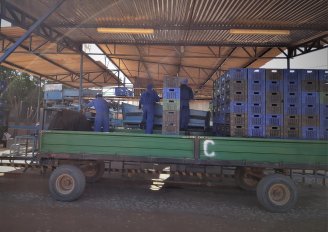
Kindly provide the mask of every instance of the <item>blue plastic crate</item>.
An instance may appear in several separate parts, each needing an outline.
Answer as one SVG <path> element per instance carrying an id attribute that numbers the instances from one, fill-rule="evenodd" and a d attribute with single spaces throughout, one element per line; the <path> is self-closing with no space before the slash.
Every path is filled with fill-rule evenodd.
<path id="1" fill-rule="evenodd" d="M 248 126 L 264 126 L 265 124 L 265 116 L 260 114 L 248 114 Z"/>
<path id="2" fill-rule="evenodd" d="M 228 108 L 227 106 L 227 112 L 229 113 L 242 114 L 247 112 L 247 107 L 245 102 L 239 102 L 231 101 L 228 105 L 227 103 Z"/>
<path id="3" fill-rule="evenodd" d="M 248 94 L 248 103 L 252 104 L 254 103 L 258 103 L 265 104 L 265 98 L 266 96 L 264 91 L 249 91 Z"/>
<path id="4" fill-rule="evenodd" d="M 327 116 L 328 114 L 328 104 L 320 104 L 319 109 L 320 116 Z"/>
<path id="5" fill-rule="evenodd" d="M 297 69 L 285 69 L 284 68 L 283 73 L 284 84 L 286 84 L 291 81 L 301 83 L 301 70 Z"/>
<path id="6" fill-rule="evenodd" d="M 163 99 L 180 99 L 180 88 L 163 88 Z"/>
<path id="7" fill-rule="evenodd" d="M 319 70 L 319 91 L 323 93 L 328 93 L 328 84 L 325 83 L 328 83 L 328 70 Z"/>
<path id="8" fill-rule="evenodd" d="M 291 104 L 297 105 L 297 106 L 299 105 L 300 107 L 301 99 L 299 96 L 299 93 L 291 92 L 284 94 L 284 104 L 290 105 Z"/>
<path id="9" fill-rule="evenodd" d="M 265 125 L 268 126 L 282 126 L 283 124 L 283 115 L 267 114 L 266 113 L 265 120 Z"/>
<path id="10" fill-rule="evenodd" d="M 260 114 L 264 115 L 265 113 L 265 104 L 263 103 L 248 103 L 248 113 L 251 114 L 257 115 Z"/>
<path id="11" fill-rule="evenodd" d="M 319 80 L 324 82 L 328 83 L 328 70 L 319 70 Z"/>
<path id="12" fill-rule="evenodd" d="M 317 92 L 302 92 L 302 105 L 319 105 L 319 93 Z"/>
<path id="13" fill-rule="evenodd" d="M 302 84 L 300 70 L 284 70 L 284 78 L 283 82 L 284 88 L 284 94 L 292 92 L 297 94 L 298 93 L 301 91 L 301 82 Z"/>
<path id="14" fill-rule="evenodd" d="M 284 104 L 284 114 L 289 115 L 298 115 L 302 114 L 301 107 L 301 105 L 299 104 L 286 104 L 288 103 Z"/>
<path id="15" fill-rule="evenodd" d="M 302 131 L 301 135 L 303 139 L 309 139 L 314 140 L 318 139 L 319 135 L 319 132 L 318 127 L 302 127 Z"/>
<path id="16" fill-rule="evenodd" d="M 264 137 L 265 135 L 265 127 L 263 126 L 256 125 L 250 126 L 249 124 L 248 129 L 248 136 L 251 137 Z"/>
<path id="17" fill-rule="evenodd" d="M 325 113 L 321 112 L 320 117 L 320 127 L 328 127 L 328 114 L 323 114 Z"/>
<path id="18" fill-rule="evenodd" d="M 234 80 L 247 81 L 247 69 L 230 69 L 227 73 L 227 79 Z"/>
<path id="19" fill-rule="evenodd" d="M 252 83 L 248 82 L 248 91 L 254 91 L 261 92 L 265 93 L 265 82 L 253 81 Z"/>
<path id="20" fill-rule="evenodd" d="M 288 104 L 290 105 L 284 104 L 284 114 L 289 115 L 297 115 L 301 114 L 301 108 L 299 104 L 295 105 L 297 104 Z"/>
<path id="21" fill-rule="evenodd" d="M 247 69 L 248 80 L 248 84 L 250 84 L 254 81 L 256 81 L 260 82 L 265 83 L 265 73 L 266 69 L 254 69 L 251 68 Z"/>
<path id="22" fill-rule="evenodd" d="M 319 105 L 307 104 L 302 104 L 302 115 L 319 115 L 320 111 L 319 110 Z"/>
<path id="23" fill-rule="evenodd" d="M 319 132 L 319 139 L 326 140 L 328 140 L 328 127 L 320 127 Z"/>
<path id="24" fill-rule="evenodd" d="M 314 82 L 318 81 L 318 70 L 310 70 L 302 69 L 301 71 L 300 69 L 301 80 L 304 81 L 316 81 Z"/>
<path id="25" fill-rule="evenodd" d="M 44 94 L 44 99 L 47 100 L 59 100 L 63 99 L 62 92 L 63 91 L 45 91 Z"/>

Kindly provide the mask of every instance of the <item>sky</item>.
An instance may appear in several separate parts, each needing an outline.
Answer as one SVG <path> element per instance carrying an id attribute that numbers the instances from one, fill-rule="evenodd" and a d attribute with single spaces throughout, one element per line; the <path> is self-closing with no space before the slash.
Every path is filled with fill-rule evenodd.
<path id="1" fill-rule="evenodd" d="M 323 49 L 303 55 L 294 58 L 290 60 L 290 68 L 293 69 L 328 69 L 328 47 L 324 48 L 326 49 Z M 282 59 L 275 59 L 277 60 L 272 60 L 267 63 L 266 65 L 262 66 L 262 68 L 269 68 L 267 69 L 276 68 L 276 69 L 283 68 L 287 68 L 287 61 Z"/>

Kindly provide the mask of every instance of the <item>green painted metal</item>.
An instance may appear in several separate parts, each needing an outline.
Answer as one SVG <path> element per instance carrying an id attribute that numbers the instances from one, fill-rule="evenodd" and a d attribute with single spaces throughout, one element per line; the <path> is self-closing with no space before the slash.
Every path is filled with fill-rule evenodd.
<path id="1" fill-rule="evenodd" d="M 230 138 L 224 137 L 198 137 L 178 136 L 150 135 L 141 134 L 121 133 L 70 132 L 64 131 L 43 131 L 41 135 L 40 153 L 63 154 L 113 155 L 136 157 L 174 159 L 195 161 L 195 154 L 199 154 L 199 160 L 204 161 L 241 161 L 259 163 L 307 164 L 316 166 L 319 165 L 324 165 L 328 166 L 328 141 L 285 140 L 281 139 Z M 194 151 L 195 143 L 199 138 L 199 151 Z"/>
<path id="2" fill-rule="evenodd" d="M 148 157 L 184 159 L 193 159 L 193 148 L 194 144 L 192 139 L 175 136 L 151 135 L 123 133 L 106 133 L 84 132 L 52 131 L 43 131 L 41 135 L 40 153 L 53 153 L 86 154 L 109 155 L 119 155 Z"/>
<path id="3" fill-rule="evenodd" d="M 315 165 L 316 164 L 321 164 L 328 165 L 328 141 L 318 141 L 296 140 L 270 139 L 240 138 L 209 137 L 208 137 L 208 138 L 200 138 L 200 160 L 221 160 L 231 161 L 236 160 L 250 162 L 284 163 L 305 164 Z"/>

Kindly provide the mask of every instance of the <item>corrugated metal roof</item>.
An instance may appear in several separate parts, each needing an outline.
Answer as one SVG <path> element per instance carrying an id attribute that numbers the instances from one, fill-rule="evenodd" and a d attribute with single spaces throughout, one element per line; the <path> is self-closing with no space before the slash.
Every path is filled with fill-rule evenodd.
<path id="1" fill-rule="evenodd" d="M 97 43 L 108 56 L 126 75 L 135 85 L 140 85 L 150 79 L 160 87 L 163 75 L 172 75 L 187 76 L 192 79 L 191 84 L 194 89 L 202 89 L 201 93 L 205 96 L 211 96 L 211 84 L 208 80 L 217 78 L 223 71 L 229 68 L 246 67 L 259 67 L 284 50 L 318 38 L 323 38 L 320 43 L 312 46 L 327 46 L 328 36 L 328 0 L 219 0 L 101 0 L 93 1 L 67 0 L 43 23 L 77 45 L 84 43 Z M 39 18 L 55 4 L 57 0 L 13 0 L 0 2 L 14 8 L 35 19 Z M 155 29 L 155 33 L 150 35 L 140 34 L 103 34 L 97 32 L 96 27 L 117 27 L 150 28 Z M 230 34 L 229 29 L 279 29 L 290 30 L 290 35 L 238 35 Z M 6 11 L 2 4 L 1 16 L 10 21 L 18 21 L 10 11 Z"/>

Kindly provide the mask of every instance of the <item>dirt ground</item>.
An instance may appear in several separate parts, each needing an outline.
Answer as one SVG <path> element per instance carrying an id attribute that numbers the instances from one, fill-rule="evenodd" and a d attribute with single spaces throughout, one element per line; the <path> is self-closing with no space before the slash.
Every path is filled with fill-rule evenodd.
<path id="1" fill-rule="evenodd" d="M 222 183 L 214 186 L 181 184 L 177 186 L 163 186 L 159 191 L 151 191 L 150 182 L 133 178 L 108 176 L 97 183 L 88 184 L 83 195 L 78 201 L 66 203 L 56 201 L 51 198 L 48 189 L 48 181 L 49 175 L 41 176 L 37 171 L 29 172 L 25 174 L 8 173 L 0 175 L 0 231 L 6 232 L 15 231 L 38 232 L 55 232 L 68 231 L 73 232 L 77 231 L 81 232 L 110 231 L 118 232 L 122 231 L 154 231 L 158 232 L 165 231 L 205 231 L 214 232 L 222 231 L 226 232 L 235 231 L 256 231 L 260 232 L 271 231 L 324 232 L 328 231 L 328 188 L 321 186 L 299 186 L 300 198 L 295 208 L 287 213 L 275 214 L 267 212 L 260 207 L 254 193 L 241 190 L 232 183 Z"/>

